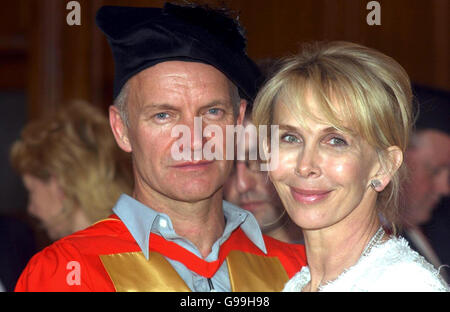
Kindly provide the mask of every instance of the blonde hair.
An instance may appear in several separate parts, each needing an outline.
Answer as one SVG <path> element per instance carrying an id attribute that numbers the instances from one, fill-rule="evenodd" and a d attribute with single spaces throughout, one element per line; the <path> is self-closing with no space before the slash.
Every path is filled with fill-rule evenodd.
<path id="1" fill-rule="evenodd" d="M 13 144 L 10 155 L 13 168 L 21 175 L 28 174 L 47 182 L 51 177 L 55 177 L 63 190 L 66 200 L 64 204 L 65 208 L 70 210 L 77 206 L 83 210 L 90 221 L 94 222 L 111 214 L 111 210 L 121 193 L 130 193 L 132 185 L 131 163 L 128 155 L 117 147 L 110 128 L 108 120 L 98 109 L 84 102 L 74 102 L 61 110 L 53 117 L 30 122 L 22 131 L 21 138 Z"/>
<path id="2" fill-rule="evenodd" d="M 305 45 L 301 53 L 283 60 L 275 73 L 265 84 L 255 100 L 252 117 L 256 125 L 271 125 L 275 102 L 282 100 L 302 123 L 305 117 L 314 118 L 309 109 L 305 99 L 307 93 L 312 95 L 318 104 L 321 112 L 330 125 L 342 131 L 356 133 L 376 150 L 383 168 L 388 169 L 392 163 L 384 151 L 391 146 L 398 146 L 404 153 L 408 144 L 410 132 L 413 122 L 411 85 L 406 71 L 393 59 L 375 50 L 351 42 L 330 42 Z M 392 175 L 391 182 L 377 197 L 377 210 L 390 222 L 395 223 L 398 217 L 398 203 L 401 183 L 406 175 L 404 164 Z"/>

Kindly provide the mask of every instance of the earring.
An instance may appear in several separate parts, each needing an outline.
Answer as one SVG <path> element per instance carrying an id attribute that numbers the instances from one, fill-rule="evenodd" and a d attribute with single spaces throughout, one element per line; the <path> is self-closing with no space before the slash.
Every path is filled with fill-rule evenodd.
<path id="1" fill-rule="evenodd" d="M 377 190 L 375 189 L 379 187 L 383 184 L 379 181 L 381 180 L 376 179 L 372 179 L 374 180 L 371 180 L 370 185 L 374 190 Z"/>

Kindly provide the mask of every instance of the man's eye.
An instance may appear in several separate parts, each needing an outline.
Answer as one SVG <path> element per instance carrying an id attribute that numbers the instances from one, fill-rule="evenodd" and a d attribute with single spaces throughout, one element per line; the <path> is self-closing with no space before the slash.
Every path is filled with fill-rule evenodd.
<path id="1" fill-rule="evenodd" d="M 155 115 L 155 118 L 161 120 L 166 119 L 170 116 L 169 115 L 168 113 L 159 113 Z"/>
<path id="2" fill-rule="evenodd" d="M 222 111 L 222 110 L 218 108 L 212 108 L 208 110 L 208 113 L 212 114 L 217 115 L 223 112 Z"/>

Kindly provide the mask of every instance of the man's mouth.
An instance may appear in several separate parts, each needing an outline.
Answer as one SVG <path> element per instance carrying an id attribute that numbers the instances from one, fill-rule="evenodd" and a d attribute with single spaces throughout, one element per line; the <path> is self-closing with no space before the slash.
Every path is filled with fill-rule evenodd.
<path id="1" fill-rule="evenodd" d="M 202 160 L 200 161 L 196 161 L 190 162 L 192 161 L 180 163 L 172 166 L 172 167 L 177 169 L 180 170 L 188 171 L 203 170 L 208 168 L 211 163 L 212 165 L 213 161 Z"/>

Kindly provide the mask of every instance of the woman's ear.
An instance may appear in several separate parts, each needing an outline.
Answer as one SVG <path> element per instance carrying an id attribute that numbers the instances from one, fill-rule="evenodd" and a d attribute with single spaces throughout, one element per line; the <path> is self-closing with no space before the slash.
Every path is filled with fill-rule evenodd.
<path id="1" fill-rule="evenodd" d="M 383 157 L 387 160 L 383 162 L 385 164 L 380 167 L 375 177 L 370 180 L 370 185 L 375 191 L 380 192 L 384 190 L 391 180 L 394 175 L 403 163 L 403 153 L 401 149 L 397 146 L 392 146 L 383 151 Z"/>

